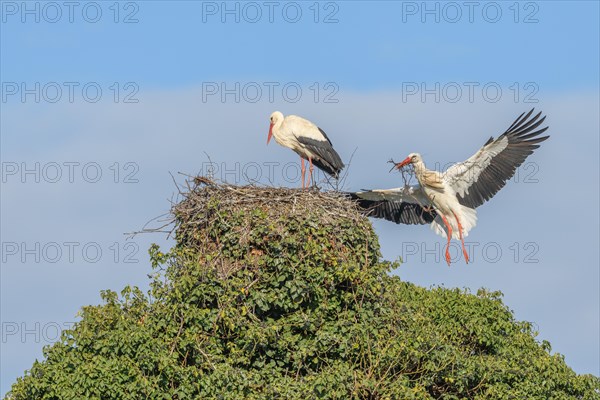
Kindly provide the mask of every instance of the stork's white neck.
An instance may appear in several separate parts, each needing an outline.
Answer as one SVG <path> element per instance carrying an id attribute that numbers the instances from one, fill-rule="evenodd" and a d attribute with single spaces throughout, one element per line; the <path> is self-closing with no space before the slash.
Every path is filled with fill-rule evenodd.
<path id="1" fill-rule="evenodd" d="M 281 128 L 284 121 L 284 118 L 278 118 L 273 125 L 272 130 L 275 137 L 279 136 L 280 132 L 279 132 Z"/>
<path id="2" fill-rule="evenodd" d="M 422 175 L 426 172 L 428 171 L 423 161 L 421 160 L 420 160 L 413 163 L 413 166 L 415 170 L 415 172 L 417 176 Z"/>
<path id="3" fill-rule="evenodd" d="M 439 172 L 435 171 L 428 170 L 422 160 L 419 160 L 413 163 L 414 168 L 416 177 L 419 182 L 423 187 L 432 189 L 437 190 L 444 190 L 444 188 L 442 176 Z"/>
<path id="4" fill-rule="evenodd" d="M 281 114 L 280 118 L 277 118 L 274 123 L 272 128 L 273 136 L 276 142 L 282 146 L 294 149 L 297 147 L 297 142 L 294 135 L 290 132 L 288 128 L 283 126 L 285 122 L 285 118 Z"/>

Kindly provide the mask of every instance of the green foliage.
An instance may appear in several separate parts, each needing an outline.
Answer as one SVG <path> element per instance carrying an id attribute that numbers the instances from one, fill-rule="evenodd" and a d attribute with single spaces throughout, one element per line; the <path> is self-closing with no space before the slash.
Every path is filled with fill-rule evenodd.
<path id="1" fill-rule="evenodd" d="M 305 214 L 276 213 L 268 206 L 229 209 L 216 200 L 204 208 L 211 222 L 178 232 L 178 244 L 167 254 L 154 245 L 149 251 L 155 272 L 148 294 L 128 286 L 120 293 L 103 291 L 104 305 L 83 307 L 81 321 L 62 334 L 61 341 L 44 349 L 45 361 L 37 362 L 14 385 L 7 399 L 305 399 L 599 399 L 600 380 L 595 376 L 577 376 L 559 355 L 551 355 L 549 343 L 537 343 L 531 324 L 517 321 L 501 301 L 501 293 L 480 290 L 476 295 L 442 288 L 427 290 L 388 275 L 398 265 L 380 260 L 379 243 L 367 219 L 343 216 L 326 221 L 321 207 Z"/>

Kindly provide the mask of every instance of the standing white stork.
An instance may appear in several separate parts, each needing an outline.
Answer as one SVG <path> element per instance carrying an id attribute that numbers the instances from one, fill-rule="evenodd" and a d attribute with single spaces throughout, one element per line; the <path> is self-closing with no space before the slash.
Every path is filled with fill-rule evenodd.
<path id="1" fill-rule="evenodd" d="M 285 119 L 281 112 L 275 110 L 270 117 L 270 127 L 268 135 L 267 145 L 273 136 L 280 145 L 290 148 L 301 157 L 302 188 L 309 187 L 314 164 L 325 172 L 337 179 L 341 170 L 345 166 L 337 152 L 333 149 L 332 144 L 325 132 L 313 123 L 303 118 L 293 115 L 288 115 Z M 306 170 L 304 160 L 308 160 L 309 164 L 309 174 L 308 183 L 305 185 L 305 174 Z"/>
<path id="2" fill-rule="evenodd" d="M 399 169 L 412 164 L 419 185 L 383 190 L 375 190 L 351 193 L 351 197 L 358 200 L 359 205 L 375 218 L 383 218 L 397 223 L 414 224 L 429 224 L 436 233 L 448 239 L 445 255 L 446 261 L 450 265 L 449 247 L 451 238 L 460 239 L 465 260 L 468 264 L 469 258 L 464 243 L 464 238 L 476 224 L 477 218 L 475 209 L 494 196 L 514 174 L 516 169 L 548 136 L 540 136 L 548 127 L 537 129 L 545 121 L 545 116 L 540 119 L 541 112 L 532 117 L 533 109 L 528 113 L 520 115 L 508 129 L 496 139 L 491 137 L 480 150 L 467 160 L 453 165 L 443 173 L 427 169 L 419 153 L 412 153 L 400 163 L 393 163 Z"/>

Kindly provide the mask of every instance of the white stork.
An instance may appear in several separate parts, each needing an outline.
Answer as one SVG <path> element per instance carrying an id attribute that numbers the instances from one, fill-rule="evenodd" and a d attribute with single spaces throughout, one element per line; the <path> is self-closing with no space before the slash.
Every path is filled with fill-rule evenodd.
<path id="1" fill-rule="evenodd" d="M 359 205 L 367 211 L 369 216 L 386 219 L 397 223 L 414 224 L 429 224 L 436 233 L 448 239 L 445 255 L 446 261 L 450 265 L 449 247 L 451 238 L 460 239 L 465 260 L 468 264 L 469 259 L 464 243 L 464 238 L 476 224 L 477 218 L 475 209 L 494 196 L 514 174 L 516 169 L 548 136 L 540 136 L 549 127 L 537 128 L 545 121 L 545 116 L 540 119 L 541 112 L 532 117 L 533 109 L 528 113 L 520 115 L 508 129 L 496 139 L 492 137 L 485 143 L 481 149 L 466 161 L 455 164 L 442 173 L 427 169 L 419 153 L 412 153 L 400 163 L 393 163 L 399 169 L 412 164 L 419 185 L 383 190 L 375 190 L 351 193 L 351 197 L 358 200 Z"/>
<path id="2" fill-rule="evenodd" d="M 275 110 L 270 117 L 270 127 L 268 135 L 267 145 L 273 136 L 277 143 L 294 151 L 301 157 L 302 187 L 309 187 L 314 164 L 325 172 L 337 179 L 341 170 L 345 166 L 337 152 L 333 149 L 332 144 L 325 132 L 313 123 L 303 118 L 293 115 L 288 115 L 285 119 L 281 112 Z M 305 174 L 306 170 L 304 160 L 308 160 L 309 164 L 309 175 L 308 182 L 305 186 Z"/>

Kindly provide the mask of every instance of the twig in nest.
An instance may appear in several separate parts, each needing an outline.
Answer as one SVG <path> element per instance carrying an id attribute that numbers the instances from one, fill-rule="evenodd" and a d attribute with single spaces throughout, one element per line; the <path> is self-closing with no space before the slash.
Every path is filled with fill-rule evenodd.
<path id="1" fill-rule="evenodd" d="M 215 182 L 211 179 L 206 177 L 200 176 L 198 176 L 193 179 L 194 184 L 198 186 L 202 184 L 209 186 L 211 185 L 215 185 Z"/>
<path id="2" fill-rule="evenodd" d="M 346 167 L 342 176 L 336 183 L 335 187 L 332 188 L 335 190 L 339 190 L 340 187 L 344 187 L 347 178 L 351 167 L 353 158 L 358 148 L 355 148 L 351 155 Z"/>

